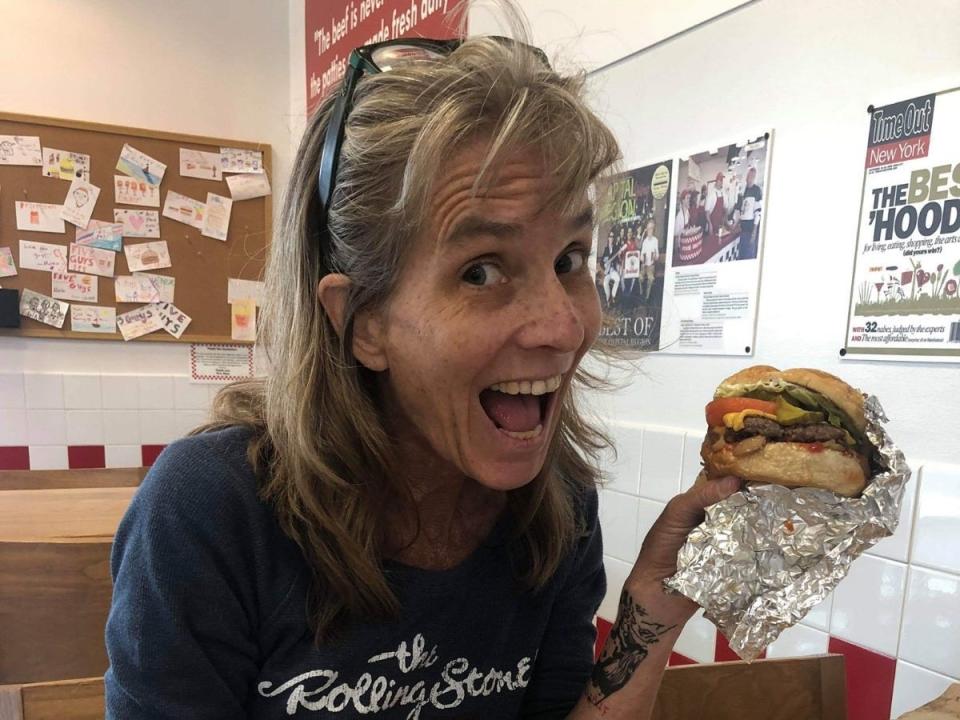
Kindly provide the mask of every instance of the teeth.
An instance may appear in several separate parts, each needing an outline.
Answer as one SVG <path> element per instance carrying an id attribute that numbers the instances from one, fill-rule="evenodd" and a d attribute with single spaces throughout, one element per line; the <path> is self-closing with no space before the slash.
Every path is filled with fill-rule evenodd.
<path id="1" fill-rule="evenodd" d="M 562 383 L 563 375 L 557 375 L 549 378 L 530 381 L 526 380 L 522 381 L 508 381 L 491 385 L 490 389 L 512 395 L 523 394 L 531 394 L 537 396 L 556 391 Z"/>
<path id="2" fill-rule="evenodd" d="M 536 428 L 530 431 L 522 432 L 516 432 L 510 431 L 500 428 L 500 431 L 512 438 L 523 440 L 532 439 L 540 435 L 543 429 L 542 424 L 538 424 Z"/>

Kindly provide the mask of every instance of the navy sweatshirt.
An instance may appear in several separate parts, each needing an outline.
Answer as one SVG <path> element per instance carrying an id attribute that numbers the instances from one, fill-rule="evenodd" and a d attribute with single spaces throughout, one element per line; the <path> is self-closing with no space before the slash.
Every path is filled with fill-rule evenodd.
<path id="1" fill-rule="evenodd" d="M 178 440 L 164 451 L 141 485 L 118 529 L 112 552 L 113 601 L 105 633 L 110 665 L 105 676 L 107 719 L 180 720 L 373 717 L 378 720 L 434 718 L 563 718 L 577 702 L 592 669 L 595 632 L 592 620 L 606 588 L 595 491 L 588 493 L 582 508 L 589 532 L 581 538 L 540 593 L 525 592 L 512 577 L 504 543 L 510 520 L 506 511 L 484 543 L 465 560 L 450 570 L 430 571 L 388 561 L 385 570 L 403 608 L 398 620 L 351 623 L 340 642 L 316 648 L 304 614 L 310 573 L 298 546 L 283 534 L 270 507 L 257 498 L 255 474 L 246 459 L 247 431 L 231 429 Z"/>

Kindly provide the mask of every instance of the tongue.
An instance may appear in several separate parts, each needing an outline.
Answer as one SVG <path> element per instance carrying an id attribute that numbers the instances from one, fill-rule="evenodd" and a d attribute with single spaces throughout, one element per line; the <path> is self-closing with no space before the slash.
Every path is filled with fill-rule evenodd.
<path id="1" fill-rule="evenodd" d="M 481 404 L 488 415 L 498 426 L 512 432 L 525 432 L 533 430 L 540 424 L 540 402 L 539 397 L 531 395 L 511 395 L 491 390 L 484 390 L 480 396 Z"/>

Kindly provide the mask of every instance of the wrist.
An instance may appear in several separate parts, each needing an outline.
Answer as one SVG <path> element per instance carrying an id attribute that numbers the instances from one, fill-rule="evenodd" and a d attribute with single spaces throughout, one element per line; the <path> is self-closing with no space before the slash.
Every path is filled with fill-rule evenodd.
<path id="1" fill-rule="evenodd" d="M 664 586 L 662 580 L 641 578 L 628 578 L 623 591 L 636 603 L 645 608 L 650 616 L 665 625 L 676 626 L 678 634 L 687 621 L 695 614 L 699 607 L 696 603 L 681 594 L 668 591 Z"/>

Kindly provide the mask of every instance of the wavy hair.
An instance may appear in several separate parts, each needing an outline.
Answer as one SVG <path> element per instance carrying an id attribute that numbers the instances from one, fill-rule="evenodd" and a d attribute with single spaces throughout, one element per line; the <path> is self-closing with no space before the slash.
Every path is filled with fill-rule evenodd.
<path id="1" fill-rule="evenodd" d="M 330 247 L 320 253 L 316 173 L 334 98 L 329 96 L 311 119 L 297 153 L 270 254 L 258 340 L 269 356 L 271 371 L 265 379 L 237 383 L 224 388 L 215 399 L 212 422 L 199 430 L 243 424 L 253 431 L 248 453 L 258 475 L 260 497 L 272 505 L 283 531 L 298 544 L 313 574 L 308 600 L 308 621 L 318 645 L 336 638 L 345 621 L 396 616 L 400 606 L 383 570 L 387 508 L 412 496 L 395 464 L 396 452 L 385 425 L 373 375 L 351 354 L 353 322 L 358 312 L 388 303 L 427 210 L 433 183 L 445 158 L 477 138 L 489 140 L 486 161 L 473 189 L 478 195 L 495 180 L 498 164 L 519 149 L 536 149 L 556 178 L 556 195 L 544 203 L 565 203 L 582 198 L 594 181 L 620 158 L 615 137 L 588 108 L 583 97 L 584 75 L 559 75 L 523 46 L 480 37 L 468 39 L 449 56 L 360 79 L 347 125 L 329 217 Z M 575 512 L 580 494 L 598 483 L 598 455 L 610 443 L 578 409 L 576 395 L 584 386 L 595 387 L 603 381 L 580 368 L 561 407 L 559 423 L 543 469 L 529 484 L 508 493 L 507 506 L 515 521 L 510 544 L 517 579 L 532 592 L 547 583 L 582 531 Z M 344 273 L 351 280 L 341 336 L 316 298 L 319 278 L 329 272 Z"/>

